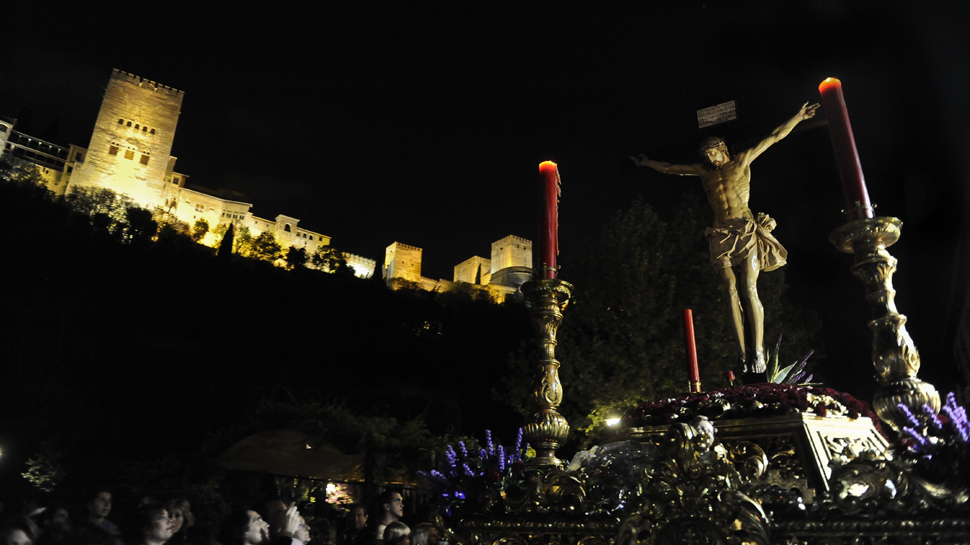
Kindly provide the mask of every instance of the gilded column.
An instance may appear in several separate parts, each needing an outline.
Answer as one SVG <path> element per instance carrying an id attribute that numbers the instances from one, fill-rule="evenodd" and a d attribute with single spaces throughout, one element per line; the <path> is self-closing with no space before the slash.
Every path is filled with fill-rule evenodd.
<path id="1" fill-rule="evenodd" d="M 559 361 L 555 359 L 556 336 L 558 328 L 562 321 L 562 312 L 567 306 L 572 287 L 569 283 L 556 279 L 535 279 L 521 286 L 529 307 L 538 338 L 539 353 L 538 366 L 533 395 L 534 412 L 524 426 L 524 435 L 536 451 L 535 464 L 542 466 L 559 466 L 563 463 L 555 457 L 555 452 L 567 439 L 569 428 L 567 421 L 557 410 L 563 399 L 563 392 L 558 373 Z"/>
<path id="2" fill-rule="evenodd" d="M 899 431 L 907 423 L 897 405 L 904 404 L 915 416 L 923 413 L 922 406 L 927 403 L 936 413 L 941 408 L 939 395 L 933 386 L 916 378 L 920 365 L 919 354 L 905 326 L 907 319 L 897 311 L 894 298 L 896 294 L 891 281 L 898 261 L 885 250 L 899 239 L 902 222 L 891 216 L 851 221 L 833 232 L 829 239 L 841 251 L 854 254 L 855 258 L 850 270 L 864 285 L 873 316 L 868 326 L 873 332 L 873 361 L 879 386 L 873 400 L 873 407 L 878 416 Z"/>

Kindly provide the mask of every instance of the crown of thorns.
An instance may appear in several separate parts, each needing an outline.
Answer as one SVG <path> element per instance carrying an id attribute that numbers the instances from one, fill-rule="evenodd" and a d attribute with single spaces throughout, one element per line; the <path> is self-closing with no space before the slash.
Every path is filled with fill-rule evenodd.
<path id="1" fill-rule="evenodd" d="M 699 151 L 703 152 L 712 149 L 718 148 L 724 146 L 726 147 L 724 140 L 718 137 L 709 137 L 700 143 Z"/>

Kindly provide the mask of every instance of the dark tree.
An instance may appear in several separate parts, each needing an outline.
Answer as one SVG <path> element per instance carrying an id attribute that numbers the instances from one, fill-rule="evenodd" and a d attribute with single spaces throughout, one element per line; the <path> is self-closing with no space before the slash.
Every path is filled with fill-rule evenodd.
<path id="1" fill-rule="evenodd" d="M 194 224 L 190 235 L 193 240 L 197 242 L 201 241 L 205 236 L 208 232 L 210 227 L 208 223 L 204 218 L 200 218 Z"/>
<path id="2" fill-rule="evenodd" d="M 594 242 L 575 254 L 585 258 L 571 266 L 568 281 L 576 287 L 558 334 L 557 359 L 561 361 L 560 375 L 565 392 L 561 409 L 576 434 L 589 433 L 611 416 L 618 416 L 642 400 L 653 400 L 686 393 L 688 384 L 682 315 L 684 309 L 692 308 L 703 387 L 709 389 L 725 385 L 724 372 L 739 369 L 734 342 L 733 331 L 721 282 L 711 265 L 704 231 L 707 220 L 704 204 L 691 197 L 676 210 L 671 220 L 666 222 L 646 204 L 638 200 L 626 211 L 617 214 Z M 766 311 L 766 338 L 773 339 L 784 332 L 790 360 L 803 355 L 811 348 L 809 339 L 817 328 L 815 317 L 784 302 L 784 273 L 780 270 L 762 275 L 762 298 Z M 532 389 L 531 376 L 535 369 L 535 355 L 522 353 L 514 359 L 507 390 L 502 396 L 526 415 Z"/>
<path id="3" fill-rule="evenodd" d="M 224 232 L 221 237 L 217 255 L 221 258 L 228 258 L 232 251 L 234 235 L 234 224 L 229 224 L 228 228 Z"/>

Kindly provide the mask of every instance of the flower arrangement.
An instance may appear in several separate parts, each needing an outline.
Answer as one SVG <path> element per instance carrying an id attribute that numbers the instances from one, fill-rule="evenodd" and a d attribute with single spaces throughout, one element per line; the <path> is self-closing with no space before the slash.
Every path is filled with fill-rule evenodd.
<path id="1" fill-rule="evenodd" d="M 897 405 L 909 420 L 909 426 L 904 426 L 897 449 L 903 459 L 914 463 L 917 471 L 934 482 L 945 482 L 950 481 L 966 485 L 970 480 L 970 426 L 965 409 L 956 403 L 955 396 L 951 391 L 938 416 L 928 405 L 923 405 L 922 418 L 918 418 L 903 404 Z"/>
<path id="2" fill-rule="evenodd" d="M 780 368 L 779 359 L 782 336 L 779 336 L 773 355 L 769 355 L 769 364 L 767 370 L 768 382 L 778 384 L 795 384 L 810 385 L 813 375 L 809 374 L 805 376 L 807 372 L 805 369 L 809 358 L 813 355 L 814 350 L 809 351 L 807 355 L 799 362 L 799 360 L 783 368 Z"/>
<path id="3" fill-rule="evenodd" d="M 638 427 L 666 425 L 676 422 L 687 422 L 698 416 L 704 416 L 713 419 L 761 418 L 811 412 L 821 417 L 842 416 L 854 419 L 862 416 L 870 418 L 879 432 L 883 433 L 878 417 L 871 410 L 867 404 L 847 394 L 823 387 L 780 383 L 760 383 L 742 386 L 731 386 L 710 391 L 646 403 L 632 409 L 625 415 L 623 422 L 626 427 Z"/>
<path id="4" fill-rule="evenodd" d="M 501 488 L 507 480 L 525 472 L 525 459 L 535 455 L 528 444 L 523 445 L 523 431 L 520 427 L 514 446 L 508 448 L 494 443 L 491 431 L 486 429 L 486 441 L 484 447 L 459 441 L 456 448 L 450 444 L 445 447 L 443 463 L 428 472 L 419 471 L 418 475 L 422 478 L 439 500 L 446 513 L 450 515 L 453 509 L 458 509 L 467 504 L 476 504 L 485 491 L 491 488 Z"/>

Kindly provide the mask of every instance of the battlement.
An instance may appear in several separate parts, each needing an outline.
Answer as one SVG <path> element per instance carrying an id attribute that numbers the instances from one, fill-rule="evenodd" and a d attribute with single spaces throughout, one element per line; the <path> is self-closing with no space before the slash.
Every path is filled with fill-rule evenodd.
<path id="1" fill-rule="evenodd" d="M 396 248 L 402 250 L 408 250 L 422 252 L 422 248 L 411 246 L 403 243 L 395 242 L 391 244 Z"/>
<path id="2" fill-rule="evenodd" d="M 111 78 L 116 80 L 125 81 L 143 88 L 146 84 L 157 92 L 163 92 L 172 96 L 179 96 L 185 92 L 130 73 L 122 71 L 118 69 L 113 69 Z"/>
<path id="3" fill-rule="evenodd" d="M 513 235 L 509 235 L 501 239 L 495 243 L 506 242 L 524 244 L 531 244 L 531 240 L 521 237 Z"/>

